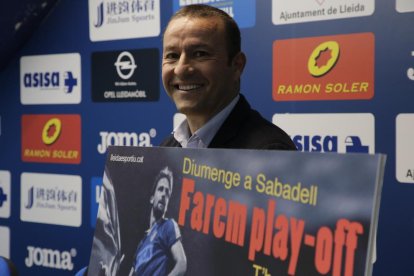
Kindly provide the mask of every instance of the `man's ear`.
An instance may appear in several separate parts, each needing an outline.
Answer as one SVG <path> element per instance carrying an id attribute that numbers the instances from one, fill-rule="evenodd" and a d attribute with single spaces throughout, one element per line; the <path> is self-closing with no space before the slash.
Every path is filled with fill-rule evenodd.
<path id="1" fill-rule="evenodd" d="M 246 64 L 246 57 L 244 53 L 240 51 L 240 52 L 235 55 L 232 61 L 232 65 L 235 71 L 236 72 L 238 73 L 238 77 L 240 77 L 242 75 L 244 68 Z"/>
<path id="2" fill-rule="evenodd" d="M 150 199 L 150 203 L 153 204 L 154 200 L 154 196 L 151 196 Z"/>

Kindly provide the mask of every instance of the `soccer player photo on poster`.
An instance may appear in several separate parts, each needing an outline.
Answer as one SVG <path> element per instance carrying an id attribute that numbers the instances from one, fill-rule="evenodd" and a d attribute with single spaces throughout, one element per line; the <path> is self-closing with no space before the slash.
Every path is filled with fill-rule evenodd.
<path id="1" fill-rule="evenodd" d="M 380 154 L 345 154 L 255 150 L 200 149 L 123 147 L 109 147 L 104 175 L 102 193 L 88 271 L 88 275 L 353 275 L 371 275 L 385 156 Z"/>

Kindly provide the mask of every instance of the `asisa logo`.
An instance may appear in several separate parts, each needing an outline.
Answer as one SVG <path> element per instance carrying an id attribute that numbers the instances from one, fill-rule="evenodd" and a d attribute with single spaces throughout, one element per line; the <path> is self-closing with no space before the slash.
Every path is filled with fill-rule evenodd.
<path id="1" fill-rule="evenodd" d="M 71 53 L 67 54 L 42 55 L 34 56 L 23 56 L 20 61 L 20 76 L 21 104 L 78 104 L 81 100 L 81 56 L 77 53 Z"/>
<path id="2" fill-rule="evenodd" d="M 72 271 L 74 266 L 72 259 L 77 256 L 77 250 L 73 248 L 69 251 L 62 251 L 53 249 L 36 247 L 32 246 L 27 246 L 27 256 L 25 259 L 25 263 L 26 267 L 40 266 L 42 267 L 51 268 Z"/>
<path id="3" fill-rule="evenodd" d="M 273 123 L 279 126 L 283 129 L 290 135 L 298 150 L 306 152 L 328 152 L 351 153 L 359 152 L 360 153 L 375 153 L 375 145 L 374 128 L 375 124 L 373 115 L 368 113 L 360 113 L 342 114 L 328 113 L 326 114 L 275 114 L 273 117 Z"/>
<path id="4" fill-rule="evenodd" d="M 0 170 L 0 218 L 9 218 L 10 216 L 11 196 L 11 176 L 10 171 L 8 171 Z"/>
<path id="5" fill-rule="evenodd" d="M 99 133 L 101 139 L 101 143 L 97 147 L 97 151 L 101 154 L 106 153 L 107 148 L 112 145 L 115 146 L 135 146 L 150 147 L 152 146 L 151 139 L 155 138 L 157 133 L 155 128 L 151 128 L 148 132 L 136 133 L 130 132 L 132 133 L 124 132 L 109 132 L 103 131 Z"/>
<path id="6" fill-rule="evenodd" d="M 354 152 L 367 153 L 369 152 L 369 146 L 362 144 L 360 137 L 356 136 L 347 136 L 344 141 L 340 141 L 339 136 L 325 136 L 317 135 L 313 136 L 305 135 L 295 135 L 292 139 L 296 146 L 299 151 L 324 152 L 338 152 L 338 142 L 345 144 L 345 152 L 348 153 Z"/>
<path id="7" fill-rule="evenodd" d="M 34 73 L 26 73 L 24 76 L 24 87 L 29 88 L 52 89 L 60 89 L 60 78 L 61 80 L 60 72 L 36 72 Z M 63 74 L 63 86 L 64 92 L 69 93 L 73 92 L 73 88 L 77 85 L 77 78 L 74 78 L 73 73 L 68 71 Z"/>

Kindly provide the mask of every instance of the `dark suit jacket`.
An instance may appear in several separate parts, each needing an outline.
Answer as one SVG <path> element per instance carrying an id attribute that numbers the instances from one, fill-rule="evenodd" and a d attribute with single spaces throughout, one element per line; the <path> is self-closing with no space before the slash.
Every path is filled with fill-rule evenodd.
<path id="1" fill-rule="evenodd" d="M 288 135 L 283 130 L 266 120 L 256 111 L 252 109 L 242 94 L 236 105 L 216 134 L 208 147 L 211 148 L 224 148 L 247 149 L 268 149 L 291 150 L 296 150 L 296 147 Z M 160 146 L 171 147 L 182 147 L 174 138 L 171 134 L 167 139 L 162 142 Z"/>

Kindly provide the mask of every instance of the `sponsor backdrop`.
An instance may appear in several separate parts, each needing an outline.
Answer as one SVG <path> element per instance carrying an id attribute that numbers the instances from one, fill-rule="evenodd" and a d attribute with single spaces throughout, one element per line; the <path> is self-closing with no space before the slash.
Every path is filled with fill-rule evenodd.
<path id="1" fill-rule="evenodd" d="M 268 119 L 286 129 L 301 151 L 386 153 L 387 160 L 377 236 L 377 260 L 374 266 L 374 276 L 413 275 L 412 252 L 414 245 L 414 146 L 414 37 L 412 33 L 414 18 L 414 2 L 409 0 L 249 0 L 245 1 L 125 0 L 62 0 L 0 76 L 0 254 L 12 258 L 22 275 L 71 275 L 88 264 L 107 147 L 113 145 L 157 146 L 182 118 L 166 95 L 161 82 L 162 33 L 170 16 L 183 5 L 201 2 L 221 8 L 234 17 L 241 27 L 243 48 L 249 58 L 240 88 L 252 105 Z"/>

